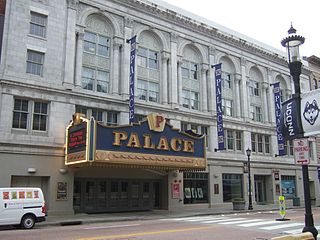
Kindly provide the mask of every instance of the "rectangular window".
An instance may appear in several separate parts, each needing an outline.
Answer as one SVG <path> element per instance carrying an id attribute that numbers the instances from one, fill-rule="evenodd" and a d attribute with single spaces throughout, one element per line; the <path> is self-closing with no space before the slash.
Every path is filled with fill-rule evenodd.
<path id="1" fill-rule="evenodd" d="M 29 111 L 29 105 L 28 100 L 16 99 L 15 99 L 14 103 L 13 118 L 13 122 L 12 126 L 13 128 L 22 129 L 27 129 L 27 123 Z"/>
<path id="2" fill-rule="evenodd" d="M 118 114 L 117 112 L 109 111 L 101 109 L 89 108 L 81 106 L 76 106 L 76 112 L 84 114 L 86 118 L 91 118 L 91 116 L 95 118 L 94 119 L 105 124 L 109 126 L 114 126 L 118 125 Z"/>
<path id="3" fill-rule="evenodd" d="M 85 32 L 84 37 L 84 51 L 92 54 L 99 55 L 97 56 L 109 57 L 110 47 L 110 38 L 95 33 Z"/>
<path id="4" fill-rule="evenodd" d="M 23 129 L 27 130 L 30 129 L 36 131 L 40 131 L 44 132 L 47 131 L 48 119 L 48 103 L 39 101 L 35 101 L 20 99 L 16 98 L 14 101 L 13 117 L 12 128 L 17 129 Z"/>
<path id="5" fill-rule="evenodd" d="M 260 87 L 259 82 L 257 82 L 253 80 L 252 81 L 251 79 L 249 88 L 250 92 L 251 97 L 252 96 L 256 96 L 256 97 L 260 96 Z"/>
<path id="6" fill-rule="evenodd" d="M 199 94 L 200 93 L 191 91 L 190 93 L 191 109 L 198 110 L 199 110 Z"/>
<path id="7" fill-rule="evenodd" d="M 159 61 L 158 59 L 159 53 L 155 51 L 148 49 L 140 47 L 139 46 L 137 53 L 137 62 L 138 66 L 146 68 L 157 69 L 159 69 L 158 62 Z"/>
<path id="8" fill-rule="evenodd" d="M 226 116 L 233 116 L 233 101 L 231 100 L 226 99 L 222 99 L 222 105 L 223 115 Z"/>
<path id="9" fill-rule="evenodd" d="M 109 76 L 109 72 L 96 69 L 92 68 L 84 67 L 82 69 L 82 88 L 87 90 L 105 93 L 109 93 L 109 80 L 110 82 Z"/>
<path id="10" fill-rule="evenodd" d="M 107 120 L 106 124 L 109 126 L 114 126 L 118 125 L 118 113 L 114 112 L 107 112 Z"/>
<path id="11" fill-rule="evenodd" d="M 251 133 L 251 134 L 252 152 L 255 153 L 266 154 L 270 154 L 271 152 L 270 146 L 271 148 L 270 141 L 271 137 L 269 135 L 265 135 L 261 134 Z"/>
<path id="12" fill-rule="evenodd" d="M 30 30 L 29 32 L 30 34 L 38 36 L 43 38 L 47 37 L 46 36 L 47 16 L 45 15 L 34 12 L 31 12 L 30 26 Z"/>
<path id="13" fill-rule="evenodd" d="M 232 85 L 231 74 L 226 72 L 222 72 L 222 87 L 226 89 L 232 89 Z"/>
<path id="14" fill-rule="evenodd" d="M 251 115 L 251 119 L 258 122 L 262 122 L 262 111 L 261 107 L 251 105 L 250 108 Z"/>
<path id="15" fill-rule="evenodd" d="M 32 130 L 42 131 L 46 131 L 47 129 L 48 111 L 48 103 L 42 102 L 34 102 L 33 121 L 33 125 Z"/>
<path id="16" fill-rule="evenodd" d="M 187 78 L 193 80 L 198 80 L 198 76 L 199 72 L 198 68 L 198 64 L 192 62 L 186 61 L 188 60 L 183 60 L 181 67 L 181 71 L 182 75 L 183 78 Z"/>
<path id="17" fill-rule="evenodd" d="M 242 133 L 241 131 L 237 131 L 229 129 L 225 129 L 224 136 L 225 134 L 225 140 L 224 138 L 226 145 L 226 149 L 230 151 L 242 151 Z"/>
<path id="18" fill-rule="evenodd" d="M 44 53 L 38 52 L 31 50 L 27 50 L 27 68 L 26 72 L 32 74 L 42 76 L 43 74 L 44 55 Z"/>
<path id="19" fill-rule="evenodd" d="M 190 92 L 186 90 L 184 90 L 182 91 L 183 107 L 185 108 L 189 108 L 190 106 Z"/>
<path id="20" fill-rule="evenodd" d="M 226 173 L 222 174 L 223 194 L 223 201 L 226 202 L 230 202 L 235 198 L 243 198 L 243 176 L 240 174 L 224 174 Z"/>

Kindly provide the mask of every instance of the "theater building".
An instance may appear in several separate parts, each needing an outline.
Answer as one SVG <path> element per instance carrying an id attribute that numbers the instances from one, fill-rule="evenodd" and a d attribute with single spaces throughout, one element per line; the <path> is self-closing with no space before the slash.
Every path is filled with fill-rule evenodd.
<path id="1" fill-rule="evenodd" d="M 248 159 L 245 150 L 250 149 L 253 204 L 274 204 L 282 194 L 290 205 L 294 196 L 303 199 L 301 166 L 294 163 L 292 142 L 285 142 L 286 156 L 278 156 L 273 88 L 270 84 L 279 82 L 282 101 L 290 98 L 293 90 L 285 54 L 253 39 L 158 0 L 13 0 L 0 6 L 1 53 L 0 84 L 0 187 L 17 186 L 40 186 L 43 190 L 50 214 L 63 214 L 77 212 L 103 212 L 156 209 L 197 208 L 217 208 L 222 205 L 231 206 L 232 198 L 241 197 L 248 200 L 248 175 L 245 170 Z M 222 105 L 225 149 L 218 151 L 215 68 L 211 67 L 221 62 L 222 84 L 221 101 Z M 310 187 L 313 204 L 319 203 L 319 182 L 317 172 L 317 152 L 315 139 L 309 138 L 311 160 L 309 168 Z M 129 124 L 130 82 L 130 60 L 131 45 L 126 41 L 136 36 L 136 50 L 134 84 L 134 123 Z M 301 92 L 310 90 L 308 66 L 304 66 L 301 77 Z"/>

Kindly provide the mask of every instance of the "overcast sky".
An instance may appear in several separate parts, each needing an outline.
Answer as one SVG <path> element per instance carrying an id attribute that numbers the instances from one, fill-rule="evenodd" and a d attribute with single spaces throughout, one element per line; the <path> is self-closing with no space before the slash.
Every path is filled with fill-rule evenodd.
<path id="1" fill-rule="evenodd" d="M 315 55 L 320 58 L 320 0 L 270 0 L 266 1 L 252 0 L 165 0 L 161 0 L 178 7 L 205 18 L 252 38 L 271 46 L 280 50 L 285 51 L 280 42 L 284 38 L 288 36 L 287 32 L 290 27 L 291 21 L 298 34 L 306 38 L 305 42 L 300 48 L 300 55 L 307 56 Z"/>

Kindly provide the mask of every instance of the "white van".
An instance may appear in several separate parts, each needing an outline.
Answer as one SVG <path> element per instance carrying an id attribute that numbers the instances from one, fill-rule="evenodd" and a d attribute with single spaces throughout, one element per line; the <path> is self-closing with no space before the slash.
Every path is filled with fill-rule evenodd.
<path id="1" fill-rule="evenodd" d="M 20 188 L 0 188 L 0 225 L 20 225 L 22 228 L 29 229 L 33 228 L 36 222 L 45 221 L 46 211 L 44 197 L 41 188 L 26 188 L 22 187 Z"/>

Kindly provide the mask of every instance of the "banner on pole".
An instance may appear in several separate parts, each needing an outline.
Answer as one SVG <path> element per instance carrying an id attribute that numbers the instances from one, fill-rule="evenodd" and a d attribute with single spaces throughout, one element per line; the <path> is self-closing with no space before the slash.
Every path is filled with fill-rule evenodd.
<path id="1" fill-rule="evenodd" d="M 281 132 L 283 136 L 284 140 L 292 140 L 303 137 L 303 132 L 302 128 L 300 115 L 299 110 L 299 98 L 292 98 L 282 103 L 280 122 L 281 126 Z"/>
<path id="2" fill-rule="evenodd" d="M 316 90 L 301 94 L 301 119 L 302 125 L 304 132 L 304 137 L 320 134 L 320 124 L 319 115 L 320 93 L 320 89 L 316 89 Z"/>
<path id="3" fill-rule="evenodd" d="M 136 36 L 135 36 L 130 39 L 127 40 L 127 43 L 130 43 L 131 47 L 130 54 L 130 67 L 129 86 L 129 123 L 133 123 L 134 121 L 134 106 L 135 102 L 134 95 L 134 89 L 135 71 L 135 65 L 136 47 Z"/>
<path id="4" fill-rule="evenodd" d="M 275 109 L 276 128 L 277 135 L 278 149 L 278 156 L 281 156 L 286 155 L 285 147 L 285 141 L 282 134 L 281 129 L 281 120 L 280 122 L 281 114 L 281 97 L 280 86 L 280 82 L 276 82 L 278 83 L 271 84 L 269 85 L 273 86 L 274 97 Z"/>
<path id="5" fill-rule="evenodd" d="M 215 72 L 215 76 L 216 96 L 216 102 L 217 122 L 217 128 L 218 146 L 218 150 L 223 150 L 225 149 L 224 140 L 224 133 L 223 120 L 222 101 L 222 92 L 221 88 L 222 78 L 222 70 L 221 68 L 222 64 L 220 63 L 215 65 L 214 64 Z"/>

